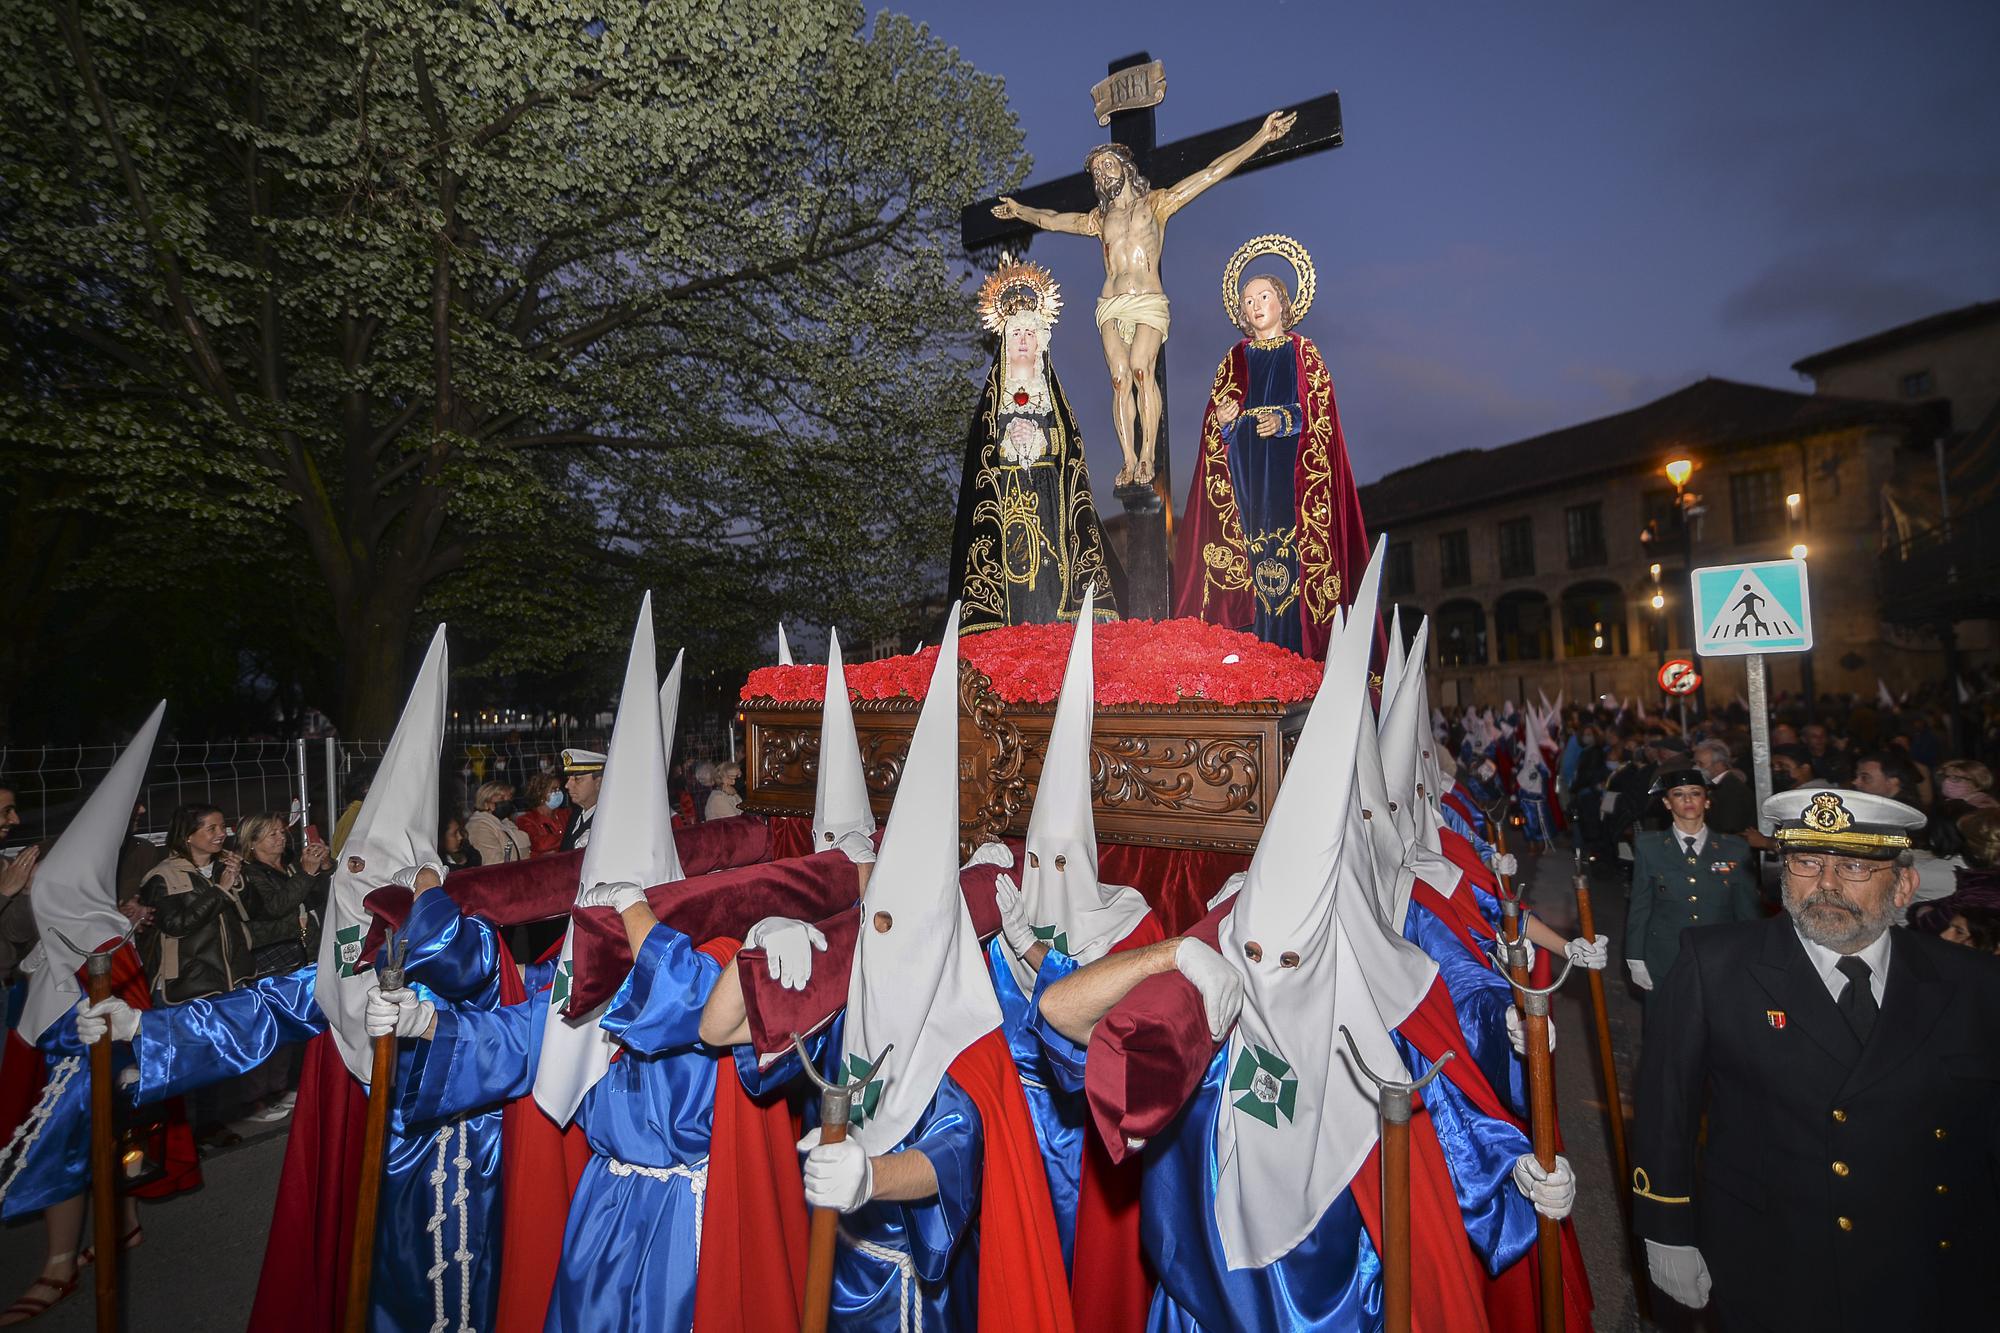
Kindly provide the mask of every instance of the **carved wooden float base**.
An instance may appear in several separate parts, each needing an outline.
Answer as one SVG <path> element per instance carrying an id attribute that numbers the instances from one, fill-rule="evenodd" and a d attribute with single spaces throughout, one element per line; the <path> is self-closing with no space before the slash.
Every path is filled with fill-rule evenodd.
<path id="1" fill-rule="evenodd" d="M 1254 849 L 1309 704 L 1265 703 L 1224 705 L 1189 699 L 1173 705 L 1100 705 L 1095 709 L 1090 774 L 1099 841 L 1195 850 L 1248 852 Z M 982 841 L 1025 833 L 1055 711 L 1054 705 L 1006 704 L 980 670 L 961 661 L 958 680 L 961 846 L 966 853 Z M 811 816 L 817 775 L 820 705 L 763 699 L 742 704 L 747 746 L 745 809 L 759 813 Z M 872 804 L 879 818 L 887 816 L 900 777 L 921 703 L 900 699 L 855 701 L 854 718 Z"/>

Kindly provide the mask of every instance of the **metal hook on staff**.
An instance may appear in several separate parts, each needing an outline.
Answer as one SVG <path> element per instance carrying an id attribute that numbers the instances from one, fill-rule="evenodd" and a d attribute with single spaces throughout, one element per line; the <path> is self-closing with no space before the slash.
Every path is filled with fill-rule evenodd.
<path id="1" fill-rule="evenodd" d="M 1402 1082 L 1380 1077 L 1368 1066 L 1346 1024 L 1338 1026 L 1353 1061 L 1363 1075 L 1377 1087 L 1382 1127 L 1381 1177 L 1383 1229 L 1384 1326 L 1386 1333 L 1407 1333 L 1411 1325 L 1411 1275 L 1408 1137 L 1414 1094 L 1432 1082 L 1456 1053 L 1448 1049 L 1418 1081 Z"/>
<path id="2" fill-rule="evenodd" d="M 895 1047 L 891 1042 L 858 1077 L 838 1084 L 820 1075 L 798 1033 L 791 1033 L 790 1042 L 809 1078 L 820 1092 L 820 1142 L 824 1145 L 845 1141 L 854 1102 L 861 1097 Z M 833 1271 L 833 1261 L 839 1214 L 833 1209 L 816 1209 L 811 1222 L 801 1333 L 824 1333 L 828 1323 Z"/>

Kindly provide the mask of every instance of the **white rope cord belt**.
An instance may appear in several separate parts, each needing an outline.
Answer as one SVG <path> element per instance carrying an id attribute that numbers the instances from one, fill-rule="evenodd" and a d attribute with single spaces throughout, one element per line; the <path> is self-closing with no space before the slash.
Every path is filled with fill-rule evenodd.
<path id="1" fill-rule="evenodd" d="M 662 1182 L 670 1181 L 678 1177 L 688 1179 L 695 1202 L 694 1235 L 695 1258 L 698 1264 L 700 1255 L 705 1198 L 709 1169 L 709 1159 L 705 1157 L 693 1166 L 679 1164 L 669 1167 L 655 1167 L 628 1163 L 606 1156 L 607 1168 L 612 1175 L 621 1177 L 642 1176 Z"/>
<path id="2" fill-rule="evenodd" d="M 6 1178 L 0 1182 L 0 1200 L 4 1199 L 8 1190 L 21 1176 L 33 1147 L 70 1082 L 82 1066 L 82 1057 L 68 1056 L 58 1061 L 50 1073 L 41 1095 L 31 1112 L 17 1128 L 7 1144 L 0 1148 L 0 1169 L 6 1170 Z M 7 1168 L 7 1158 L 12 1154 L 11 1170 Z"/>
<path id="3" fill-rule="evenodd" d="M 899 1333 L 923 1333 L 923 1303 L 917 1287 L 918 1277 L 914 1259 L 907 1253 L 855 1237 L 843 1227 L 838 1230 L 839 1239 L 861 1254 L 896 1268 L 900 1279 L 900 1306 Z"/>

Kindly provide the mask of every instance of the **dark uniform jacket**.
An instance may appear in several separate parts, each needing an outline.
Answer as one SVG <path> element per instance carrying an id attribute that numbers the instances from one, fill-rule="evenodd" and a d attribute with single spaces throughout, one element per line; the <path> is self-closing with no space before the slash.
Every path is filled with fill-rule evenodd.
<path id="1" fill-rule="evenodd" d="M 1682 931 L 1687 927 L 1757 919 L 1762 914 L 1748 845 L 1741 837 L 1724 835 L 1709 827 L 1705 842 L 1694 857 L 1687 857 L 1680 836 L 1671 829 L 1663 832 L 1641 831 L 1634 837 L 1634 862 L 1625 938 L 1625 958 L 1644 961 L 1656 986 L 1672 967 L 1681 946 Z"/>
<path id="2" fill-rule="evenodd" d="M 1652 997 L 1642 1059 L 1634 1147 L 1634 1228 L 1660 1244 L 1699 1246 L 1713 1276 L 1712 1306 L 1728 1330 L 1958 1330 L 1995 1326 L 1991 1276 L 2000 1242 L 2000 963 L 1987 954 L 1893 928 L 1884 996 L 1866 1047 L 1858 1042 L 1786 916 L 1689 933 L 1677 963 Z"/>

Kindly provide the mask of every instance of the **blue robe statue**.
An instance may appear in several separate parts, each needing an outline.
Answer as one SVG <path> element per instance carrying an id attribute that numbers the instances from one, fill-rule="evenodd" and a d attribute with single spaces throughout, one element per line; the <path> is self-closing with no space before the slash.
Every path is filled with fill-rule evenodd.
<path id="1" fill-rule="evenodd" d="M 1147 1321 L 1150 1333 L 1222 1333 L 1290 1333 L 1382 1329 L 1382 1264 L 1349 1187 L 1328 1207 L 1310 1233 L 1284 1257 L 1263 1268 L 1230 1269 L 1214 1215 L 1216 1117 L 1227 1105 L 1227 1045 L 1212 1058 L 1197 1089 L 1171 1125 L 1146 1145 L 1141 1203 L 1141 1243 L 1160 1280 Z M 1446 1078 L 1439 1078 L 1424 1093 L 1470 1242 L 1490 1274 L 1497 1274 L 1523 1256 L 1536 1239 L 1536 1213 L 1510 1179 L 1515 1160 L 1531 1146 L 1522 1131 L 1478 1113 Z M 1082 1091 L 1085 1052 L 1037 1015 L 1035 1027 L 1066 1087 Z M 1394 1039 L 1407 1066 L 1424 1069 L 1428 1063 L 1398 1033 Z"/>
<path id="2" fill-rule="evenodd" d="M 1268 347 L 1253 339 L 1245 345 L 1247 380 L 1240 416 L 1223 429 L 1226 439 L 1230 477 L 1240 514 L 1254 602 L 1253 634 L 1296 653 L 1305 651 L 1301 619 L 1294 605 L 1300 595 L 1301 565 L 1297 542 L 1298 514 L 1295 475 L 1304 420 L 1297 380 L 1297 357 L 1290 338 L 1279 338 Z M 1278 422 L 1275 434 L 1260 435 L 1256 422 L 1265 416 Z"/>
<path id="3" fill-rule="evenodd" d="M 930 1106 L 895 1149 L 918 1149 L 931 1161 L 938 1183 L 938 1195 L 920 1202 L 872 1201 L 841 1218 L 830 1310 L 830 1326 L 845 1333 L 897 1333 L 905 1326 L 904 1305 L 921 1305 L 922 1328 L 947 1332 L 976 1329 L 979 1258 L 974 1220 L 979 1213 L 984 1141 L 980 1117 L 971 1096 L 947 1074 L 941 1080 Z M 741 1081 L 752 1097 L 768 1093 L 803 1075 L 796 1052 L 785 1054 L 760 1071 L 749 1047 L 737 1047 L 736 1056 Z M 838 1080 L 844 1012 L 812 1044 L 819 1071 L 831 1081 Z M 807 1123 L 817 1124 L 817 1097 L 807 1102 Z"/>
<path id="4" fill-rule="evenodd" d="M 558 1275 L 544 1327 L 551 1332 L 613 1329 L 691 1330 L 719 1052 L 699 1043 L 701 1010 L 720 973 L 720 965 L 664 923 L 650 931 L 631 971 L 600 1019 L 600 1027 L 625 1048 L 580 1103 L 576 1118 L 593 1152 L 571 1202 Z M 439 1009 L 434 1039 L 419 1046 L 400 1106 L 406 1121 L 423 1124 L 528 1094 L 534 1085 L 549 998 L 545 992 L 497 1009 Z"/>

